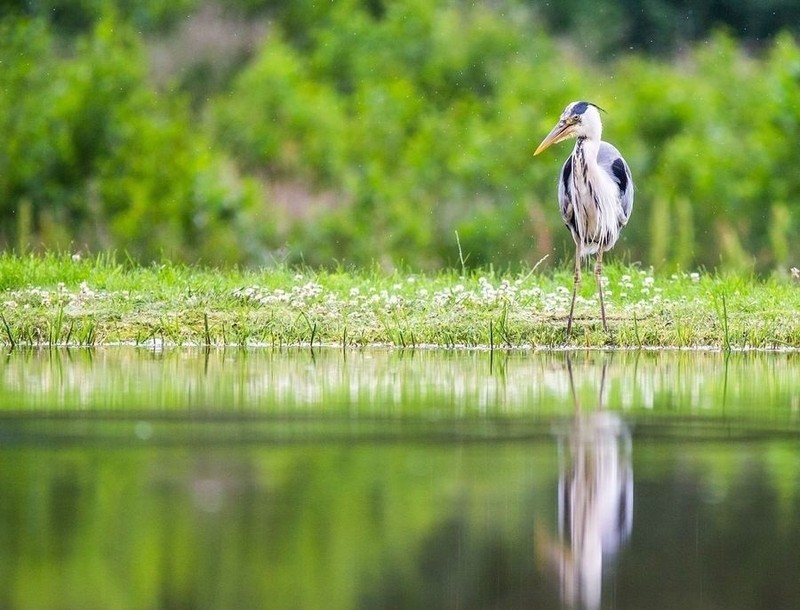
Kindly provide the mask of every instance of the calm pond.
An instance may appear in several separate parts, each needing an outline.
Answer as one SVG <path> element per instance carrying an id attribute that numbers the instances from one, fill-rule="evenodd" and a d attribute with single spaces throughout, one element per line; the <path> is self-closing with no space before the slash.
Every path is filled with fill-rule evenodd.
<path id="1" fill-rule="evenodd" d="M 788 353 L 430 351 L 303 349 L 121 349 L 10 351 L 0 366 L 0 607 L 18 609 L 270 608 L 275 609 L 434 608 L 654 608 L 707 609 L 800 608 L 800 354 Z"/>

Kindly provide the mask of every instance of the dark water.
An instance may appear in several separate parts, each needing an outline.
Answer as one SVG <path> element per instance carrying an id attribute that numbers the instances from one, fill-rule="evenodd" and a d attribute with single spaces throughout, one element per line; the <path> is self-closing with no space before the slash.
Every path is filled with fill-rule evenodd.
<path id="1" fill-rule="evenodd" d="M 800 358 L 797 354 L 639 353 L 570 353 L 399 351 L 147 350 L 116 348 L 91 351 L 14 351 L 0 363 L 0 608 L 682 608 L 800 608 Z"/>

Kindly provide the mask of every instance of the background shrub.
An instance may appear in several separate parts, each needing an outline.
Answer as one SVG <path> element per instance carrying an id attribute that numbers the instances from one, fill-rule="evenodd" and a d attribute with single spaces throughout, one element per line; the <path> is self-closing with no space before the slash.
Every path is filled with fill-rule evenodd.
<path id="1" fill-rule="evenodd" d="M 798 131 L 800 123 L 800 56 L 789 7 L 761 19 L 766 2 L 744 2 L 739 8 L 763 34 L 757 43 L 724 8 L 700 13 L 688 28 L 675 29 L 674 16 L 687 10 L 664 0 L 636 13 L 622 0 L 605 0 L 592 9 L 580 0 L 549 8 L 520 1 L 345 0 L 333 3 L 242 0 L 217 7 L 191 0 L 171 4 L 139 3 L 136 10 L 111 0 L 72 4 L 54 1 L 0 9 L 0 196 L 1 238 L 8 247 L 118 249 L 138 258 L 257 264 L 278 260 L 323 265 L 373 263 L 428 268 L 460 264 L 456 233 L 468 265 L 531 265 L 548 254 L 554 262 L 571 256 L 572 246 L 557 212 L 554 183 L 569 146 L 565 144 L 533 160 L 532 152 L 568 101 L 587 98 L 606 108 L 604 136 L 625 152 L 637 184 L 635 211 L 616 253 L 625 259 L 659 267 L 694 266 L 784 269 L 798 263 Z M 580 13 L 610 24 L 603 41 L 595 40 Z M 166 70 L 156 60 L 178 42 L 188 45 Z M 650 46 L 637 39 L 643 19 L 654 32 Z"/>

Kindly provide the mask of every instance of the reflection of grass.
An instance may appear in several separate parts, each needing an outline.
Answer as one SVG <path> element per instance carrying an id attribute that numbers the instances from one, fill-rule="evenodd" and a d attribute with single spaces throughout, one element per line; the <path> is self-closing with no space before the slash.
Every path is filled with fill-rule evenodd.
<path id="1" fill-rule="evenodd" d="M 570 340 L 564 332 L 570 297 L 571 273 L 563 269 L 517 273 L 480 270 L 463 273 L 451 269 L 427 275 L 400 271 L 386 273 L 377 269 L 324 271 L 281 267 L 253 271 L 219 270 L 166 263 L 143 267 L 117 263 L 108 255 L 89 260 L 55 255 L 19 257 L 5 254 L 0 257 L 1 342 L 7 345 L 105 344 L 122 342 L 141 343 L 156 341 L 181 345 L 255 344 L 335 344 L 344 345 L 393 344 L 403 348 L 423 346 L 556 347 L 569 343 L 581 347 L 668 347 L 771 348 L 800 347 L 800 287 L 794 279 L 776 277 L 764 280 L 736 275 L 697 273 L 658 274 L 635 266 L 609 265 L 604 276 L 610 332 L 602 332 L 595 289 L 587 281 L 576 304 L 577 329 Z"/>

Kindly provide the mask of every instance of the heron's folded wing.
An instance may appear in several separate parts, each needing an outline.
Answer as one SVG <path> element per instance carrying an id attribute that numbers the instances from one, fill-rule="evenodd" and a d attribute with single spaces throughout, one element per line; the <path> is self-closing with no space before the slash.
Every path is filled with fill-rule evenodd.
<path id="1" fill-rule="evenodd" d="M 634 186 L 629 166 L 615 147 L 607 142 L 602 142 L 599 149 L 597 159 L 599 167 L 608 174 L 611 179 L 617 184 L 620 192 L 620 210 L 619 219 L 621 224 L 626 224 L 632 211 L 634 195 Z"/>

